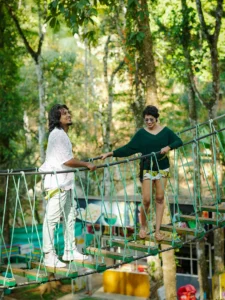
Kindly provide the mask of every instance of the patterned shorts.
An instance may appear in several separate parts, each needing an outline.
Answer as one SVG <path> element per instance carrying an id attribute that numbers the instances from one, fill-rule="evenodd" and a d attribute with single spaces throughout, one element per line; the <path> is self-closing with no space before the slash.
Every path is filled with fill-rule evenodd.
<path id="1" fill-rule="evenodd" d="M 152 180 L 158 180 L 162 178 L 169 178 L 170 176 L 169 167 L 168 169 L 160 170 L 156 171 L 146 170 L 143 171 L 143 180 L 149 179 Z"/>

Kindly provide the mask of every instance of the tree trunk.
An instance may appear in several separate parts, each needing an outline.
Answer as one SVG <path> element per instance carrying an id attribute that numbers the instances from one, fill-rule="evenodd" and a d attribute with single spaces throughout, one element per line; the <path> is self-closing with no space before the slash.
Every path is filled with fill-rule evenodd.
<path id="1" fill-rule="evenodd" d="M 131 108 L 133 112 L 134 117 L 136 126 L 136 130 L 137 130 L 143 127 L 143 122 L 142 113 L 144 109 L 146 102 L 144 98 L 143 93 L 141 87 L 141 81 L 140 77 L 139 64 L 137 58 L 135 64 L 136 64 L 135 73 L 135 101 L 131 104 Z"/>
<path id="2" fill-rule="evenodd" d="M 40 157 L 41 163 L 43 163 L 45 159 L 45 150 L 44 146 L 45 134 L 46 134 L 45 129 L 45 125 L 46 121 L 45 116 L 45 104 L 44 106 L 45 98 L 44 100 L 45 94 L 44 83 L 43 74 L 43 70 L 41 62 L 41 58 L 39 55 L 36 64 L 36 72 L 38 81 L 39 99 L 39 141 Z"/>
<path id="3" fill-rule="evenodd" d="M 157 92 L 157 88 L 156 71 L 154 59 L 153 46 L 152 36 L 150 27 L 149 16 L 149 12 L 147 0 L 140 0 L 139 3 L 140 5 L 138 10 L 137 8 L 137 20 L 139 31 L 140 32 L 144 33 L 144 37 L 140 47 L 139 55 L 141 60 L 141 64 L 140 66 L 142 70 L 141 71 L 143 75 L 143 79 L 145 83 L 146 97 L 146 105 L 153 105 L 158 106 Z"/>
<path id="4" fill-rule="evenodd" d="M 208 275 L 207 264 L 205 254 L 205 240 L 203 239 L 197 242 L 197 249 L 198 267 L 198 277 L 200 292 L 200 296 L 199 300 L 208 299 L 210 294 L 209 291 Z"/>
<path id="5" fill-rule="evenodd" d="M 175 259 L 174 250 L 170 250 L 162 253 L 163 269 L 163 277 L 165 289 L 166 299 L 175 300 L 177 299 L 176 278 L 176 264 Z M 169 208 L 166 202 L 165 201 L 165 206 L 163 218 L 163 224 L 168 224 L 172 221 L 170 217 Z M 168 248 L 168 245 L 162 244 L 161 247 L 162 250 Z"/>
<path id="6" fill-rule="evenodd" d="M 158 255 L 156 256 L 149 256 L 147 259 L 148 266 L 148 270 L 147 271 L 149 275 L 150 287 L 149 300 L 153 300 L 158 299 L 157 294 L 157 290 L 161 287 L 163 286 L 163 276 L 161 264 L 161 260 Z"/>
<path id="7" fill-rule="evenodd" d="M 105 121 L 103 125 L 102 123 L 103 129 L 103 152 L 107 152 L 111 150 L 110 138 L 112 122 L 112 111 L 114 96 L 113 87 L 114 89 L 114 80 L 115 76 L 118 72 L 123 66 L 124 64 L 124 60 L 120 62 L 116 68 L 113 71 L 110 77 L 110 81 L 108 78 L 108 60 L 109 48 L 108 48 L 111 41 L 111 36 L 108 36 L 107 40 L 105 44 L 104 52 L 105 54 L 103 58 L 104 76 L 104 80 L 107 92 L 107 107 L 105 113 L 106 117 L 102 119 Z M 110 176 L 108 168 L 104 169 L 105 174 L 104 179 L 105 191 L 105 195 L 110 195 Z"/>
<path id="8" fill-rule="evenodd" d="M 202 33 L 206 40 L 210 51 L 211 64 L 212 80 L 212 91 L 210 99 L 203 102 L 208 110 L 210 118 L 213 118 L 213 115 L 216 115 L 220 96 L 220 77 L 218 51 L 217 45 L 221 27 L 221 22 L 223 14 L 223 0 L 217 0 L 217 6 L 215 12 L 215 25 L 213 33 L 211 34 L 212 29 L 209 30 L 210 27 L 206 24 L 202 8 L 201 0 L 196 0 L 196 5 L 201 26 Z"/>
<path id="9" fill-rule="evenodd" d="M 126 18 L 128 18 L 128 14 L 125 15 L 124 12 L 126 10 L 124 6 L 124 1 L 120 1 L 120 6 L 117 6 L 115 19 L 116 21 L 116 25 L 118 34 L 121 40 L 121 43 L 125 58 L 125 64 L 127 65 L 128 77 L 128 81 L 130 86 L 129 90 L 130 106 L 131 110 L 132 110 L 135 123 L 136 130 L 140 129 L 143 125 L 142 113 L 144 109 L 146 100 L 143 93 L 142 83 L 140 71 L 139 66 L 140 65 L 137 56 L 137 51 L 130 47 L 127 41 L 127 30 L 125 25 L 127 21 Z M 122 17 L 120 14 L 122 11 Z M 130 30 L 130 27 L 127 28 Z M 121 22 L 121 18 L 123 21 Z"/>
<path id="10" fill-rule="evenodd" d="M 202 34 L 205 38 L 207 40 L 210 51 L 211 57 L 212 83 L 212 93 L 208 99 L 204 99 L 200 94 L 195 84 L 194 78 L 193 69 L 189 47 L 190 43 L 189 11 L 187 5 L 186 0 L 181 0 L 182 5 L 183 23 L 183 35 L 182 43 L 187 64 L 189 88 L 189 116 L 193 126 L 197 123 L 197 114 L 195 100 L 196 95 L 200 101 L 208 110 L 209 117 L 210 119 L 215 118 L 217 111 L 219 99 L 219 88 L 220 84 L 219 79 L 218 53 L 217 46 L 221 23 L 221 18 L 223 10 L 222 5 L 222 0 L 217 1 L 215 29 L 213 34 L 209 33 L 204 17 L 201 4 L 201 0 L 196 0 L 197 9 L 201 26 Z M 200 299 L 206 299 L 203 297 L 210 297 L 210 292 L 208 283 L 207 264 L 205 256 L 205 241 L 203 240 L 198 243 L 198 272 L 200 288 Z M 221 264 L 216 266 L 219 257 L 223 257 L 224 253 L 224 249 L 221 245 L 221 240 L 223 240 L 223 231 L 219 230 L 219 231 L 214 232 L 214 247 L 216 250 L 217 256 L 215 259 L 215 270 L 220 273 L 221 269 Z M 196 153 L 197 147 L 194 151 L 195 168 L 194 172 L 196 183 L 198 193 L 201 191 L 200 182 L 200 169 L 199 154 Z M 216 275 L 215 282 L 215 286 L 214 291 L 217 293 L 219 282 L 219 277 Z M 195 193 L 195 199 L 201 201 Z M 218 293 L 216 298 L 219 297 Z"/>
<path id="11" fill-rule="evenodd" d="M 219 299 L 220 297 L 220 274 L 224 272 L 224 231 L 223 227 L 218 229 L 214 230 L 214 270 L 213 283 L 214 281 L 213 289 L 213 293 L 214 299 Z M 217 144 L 217 140 L 215 136 L 213 135 L 211 139 L 212 164 L 214 169 L 214 174 L 217 174 L 218 170 L 217 166 L 220 161 L 219 153 L 218 153 L 217 149 L 219 149 L 218 145 L 215 144 Z M 213 185 L 216 186 L 216 193 L 215 198 L 219 199 L 219 195 L 217 194 L 219 191 L 219 187 L 217 186 L 218 182 L 217 179 L 213 178 Z M 209 114 L 212 118 L 216 118 L 216 111 L 210 111 Z M 216 218 L 216 213 L 214 213 L 214 218 Z"/>
<path id="12" fill-rule="evenodd" d="M 151 256 L 147 258 L 148 266 L 148 272 L 150 279 L 150 293 L 149 300 L 153 300 L 157 299 L 157 290 L 164 285 L 165 289 L 166 299 L 175 300 L 177 299 L 176 284 L 176 264 L 175 259 L 174 250 L 162 252 L 162 268 L 161 265 L 161 260 L 158 255 L 156 256 Z M 167 224 L 171 223 L 170 213 L 169 212 L 169 208 L 165 202 L 165 206 L 162 224 Z M 169 245 L 161 244 L 161 249 L 167 249 Z M 154 222 L 156 220 L 151 220 Z"/>
<path id="13" fill-rule="evenodd" d="M 23 117 L 24 131 L 25 129 L 26 145 L 29 150 L 30 149 L 32 148 L 32 141 L 31 132 L 29 124 L 29 119 L 27 113 L 27 111 L 24 111 Z"/>
<path id="14" fill-rule="evenodd" d="M 17 80 L 14 79 L 18 76 L 19 70 L 17 54 L 15 50 L 9 54 L 7 53 L 12 44 L 12 40 L 14 43 L 18 40 L 9 38 L 8 32 L 14 35 L 13 26 L 13 22 L 9 22 L 9 18 L 2 2 L 0 4 L 0 48 L 1 62 L 3 62 L 3 56 L 4 58 L 4 62 L 1 66 L 2 72 L 6 77 L 1 77 L 0 82 L 2 92 L 0 97 L 1 101 L 1 132 L 0 141 L 1 145 L 0 158 L 0 169 L 11 169 L 15 158 L 14 152 L 15 150 L 12 146 L 17 133 L 14 131 L 12 136 L 13 128 L 9 129 L 10 123 L 7 122 L 8 114 L 14 114 L 12 108 L 18 100 L 12 100 L 10 94 L 16 99 L 17 91 L 15 94 Z M 16 196 L 11 194 L 11 187 L 7 183 L 12 181 L 12 176 L 0 176 L 0 228 L 1 232 L 0 241 L 0 246 L 3 251 L 4 249 L 4 244 L 10 244 L 10 208 L 14 208 L 13 202 Z M 13 92 L 8 94 L 9 89 L 13 88 Z M 13 116 L 16 123 L 17 123 L 18 117 Z M 9 70 L 13 70 L 15 74 L 10 74 Z M 16 106 L 18 114 L 20 105 Z M 0 262 L 2 263 L 2 258 L 0 258 Z M 16 46 L 15 49 L 19 49 Z M 5 211 L 3 210 L 5 205 Z M 2 115 L 4 114 L 5 118 Z M 17 153 L 16 157 L 18 157 Z"/>
<path id="15" fill-rule="evenodd" d="M 219 274 L 223 273 L 224 271 L 224 255 L 223 257 L 224 251 L 224 230 L 225 229 L 221 228 L 214 231 L 214 278 L 213 293 L 214 299 L 220 299 L 220 279 Z"/>
<path id="16" fill-rule="evenodd" d="M 195 93 L 192 86 L 190 82 L 189 81 L 188 88 L 188 97 L 189 111 L 189 115 L 190 123 L 193 127 L 194 126 L 197 124 L 197 110 L 196 106 Z"/>
<path id="17" fill-rule="evenodd" d="M 37 78 L 38 83 L 39 101 L 39 137 L 40 159 L 43 164 L 45 157 L 44 145 L 45 133 L 45 104 L 44 106 L 45 98 L 45 94 L 43 74 L 43 70 L 41 62 L 41 55 L 42 47 L 44 39 L 45 31 L 45 26 L 42 26 L 41 21 L 41 14 L 42 16 L 40 5 L 40 1 L 37 2 L 38 8 L 38 16 L 39 24 L 38 22 L 39 32 L 39 40 L 38 44 L 37 51 L 34 51 L 28 41 L 20 25 L 19 19 L 18 19 L 14 10 L 9 4 L 5 3 L 6 9 L 7 7 L 8 12 L 11 17 L 22 40 L 27 51 L 34 61 L 35 63 Z M 46 13 L 47 5 L 45 0 L 44 5 L 44 10 L 45 10 L 44 14 Z"/>
<path id="18" fill-rule="evenodd" d="M 176 266 L 174 250 L 170 250 L 162 253 L 163 267 L 163 278 L 164 282 L 166 299 L 176 300 L 177 299 L 176 284 Z M 168 247 L 168 245 L 163 245 L 162 243 L 161 249 L 167 249 Z"/>
<path id="19" fill-rule="evenodd" d="M 147 0 L 140 0 L 138 1 L 128 1 L 128 4 L 126 8 L 126 15 L 123 22 L 118 22 L 116 27 L 121 38 L 125 56 L 125 61 L 128 67 L 128 73 L 131 90 L 130 100 L 132 99 L 131 105 L 137 130 L 143 126 L 142 117 L 142 112 L 145 105 L 158 105 L 157 86 L 156 71 L 154 57 L 152 36 L 150 26 Z M 137 43 L 135 48 L 133 44 L 130 44 L 129 40 L 135 31 L 140 36 L 142 33 L 143 37 Z M 121 28 L 121 23 L 126 24 L 125 29 Z M 119 14 L 117 9 L 117 19 L 119 19 Z M 122 1 L 120 1 L 122 8 L 124 5 Z M 135 93 L 133 92 L 133 88 L 135 88 Z M 130 25 L 133 24 L 133 27 Z"/>
<path id="20" fill-rule="evenodd" d="M 205 253 L 205 240 L 203 237 L 203 239 L 197 242 L 197 247 L 198 269 L 198 278 L 200 289 L 200 300 L 204 300 L 206 296 L 208 299 L 210 295 L 210 291 L 208 281 L 208 276 L 207 263 Z M 193 162 L 194 166 L 193 171 L 194 184 L 193 189 L 194 187 L 193 193 L 195 201 L 194 205 L 196 209 L 196 213 L 197 213 L 199 217 L 201 217 L 201 213 L 202 212 L 198 213 L 197 212 L 201 206 L 202 203 L 201 190 L 200 157 L 199 146 L 199 142 L 192 144 L 193 150 Z M 196 127 L 196 132 L 193 138 L 197 139 L 199 135 L 198 133 L 198 129 Z M 193 124 L 197 124 L 197 120 L 195 120 Z"/>

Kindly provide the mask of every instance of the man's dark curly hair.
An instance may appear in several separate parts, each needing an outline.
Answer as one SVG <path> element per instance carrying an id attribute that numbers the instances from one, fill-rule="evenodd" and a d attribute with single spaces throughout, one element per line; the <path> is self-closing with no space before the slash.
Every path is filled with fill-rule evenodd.
<path id="1" fill-rule="evenodd" d="M 49 122 L 49 132 L 50 132 L 56 127 L 60 129 L 61 128 L 60 119 L 61 115 L 61 111 L 62 109 L 66 109 L 69 110 L 67 106 L 63 104 L 56 104 L 50 109 L 48 118 Z"/>
<path id="2" fill-rule="evenodd" d="M 157 119 L 158 119 L 159 115 L 157 107 L 156 107 L 152 105 L 147 105 L 149 106 L 146 106 L 143 112 L 143 118 L 147 115 L 151 115 Z"/>

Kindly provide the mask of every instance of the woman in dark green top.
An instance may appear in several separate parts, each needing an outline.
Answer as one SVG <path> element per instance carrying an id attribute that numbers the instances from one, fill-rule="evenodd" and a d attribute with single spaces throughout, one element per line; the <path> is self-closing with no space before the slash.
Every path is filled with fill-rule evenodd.
<path id="1" fill-rule="evenodd" d="M 159 115 L 158 110 L 155 106 L 148 105 L 143 112 L 143 116 L 146 126 L 145 128 L 141 128 L 133 137 L 128 144 L 113 151 L 101 155 L 102 159 L 112 156 L 117 157 L 126 157 L 140 152 L 142 155 L 149 154 L 153 152 L 161 152 L 157 156 L 157 163 L 154 157 L 143 160 L 141 174 L 143 203 L 141 210 L 141 226 L 139 234 L 140 238 L 145 238 L 147 234 L 147 227 L 146 214 L 149 209 L 151 193 L 151 189 L 155 187 L 156 211 L 156 223 L 155 238 L 158 240 L 162 240 L 164 236 L 160 232 L 160 226 L 161 226 L 164 209 L 164 192 L 166 187 L 167 179 L 169 176 L 169 160 L 166 154 L 171 150 L 183 145 L 181 139 L 171 130 L 167 127 L 164 127 L 157 123 Z"/>

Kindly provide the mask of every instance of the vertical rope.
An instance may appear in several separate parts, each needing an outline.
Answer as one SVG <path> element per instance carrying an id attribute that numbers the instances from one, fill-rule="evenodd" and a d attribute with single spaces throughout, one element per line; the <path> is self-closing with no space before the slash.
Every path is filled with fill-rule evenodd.
<path id="1" fill-rule="evenodd" d="M 212 152 L 212 156 L 213 170 L 215 182 L 216 188 L 216 212 L 217 226 L 219 225 L 219 221 L 220 221 L 222 217 L 218 209 L 218 206 L 220 202 L 220 194 L 218 178 L 217 171 L 217 155 L 216 144 L 216 136 L 214 135 L 212 135 L 211 140 Z M 211 133 L 214 132 L 213 127 L 213 119 L 209 120 L 210 130 Z"/>
<path id="2" fill-rule="evenodd" d="M 31 199 L 29 193 L 28 186 L 25 174 L 24 172 L 21 172 L 22 177 L 24 181 L 25 188 L 27 195 L 31 212 L 32 216 L 32 222 L 34 225 L 36 232 L 40 249 L 41 251 L 41 258 L 43 258 L 43 253 L 42 249 L 41 242 L 38 230 L 35 220 L 34 211 L 31 201 Z M 31 246 L 31 243 L 28 232 L 25 219 L 23 213 L 23 211 L 20 200 L 19 198 L 18 200 L 22 215 L 22 217 L 24 224 L 25 231 L 27 234 L 28 241 Z M 41 268 L 40 269 L 40 264 L 39 264 L 36 277 L 36 280 L 38 280 L 38 276 L 40 272 Z M 47 276 L 47 271 L 44 267 L 45 273 Z M 30 253 L 30 260 L 31 258 L 31 251 Z M 18 192 L 19 194 L 19 189 Z"/>

